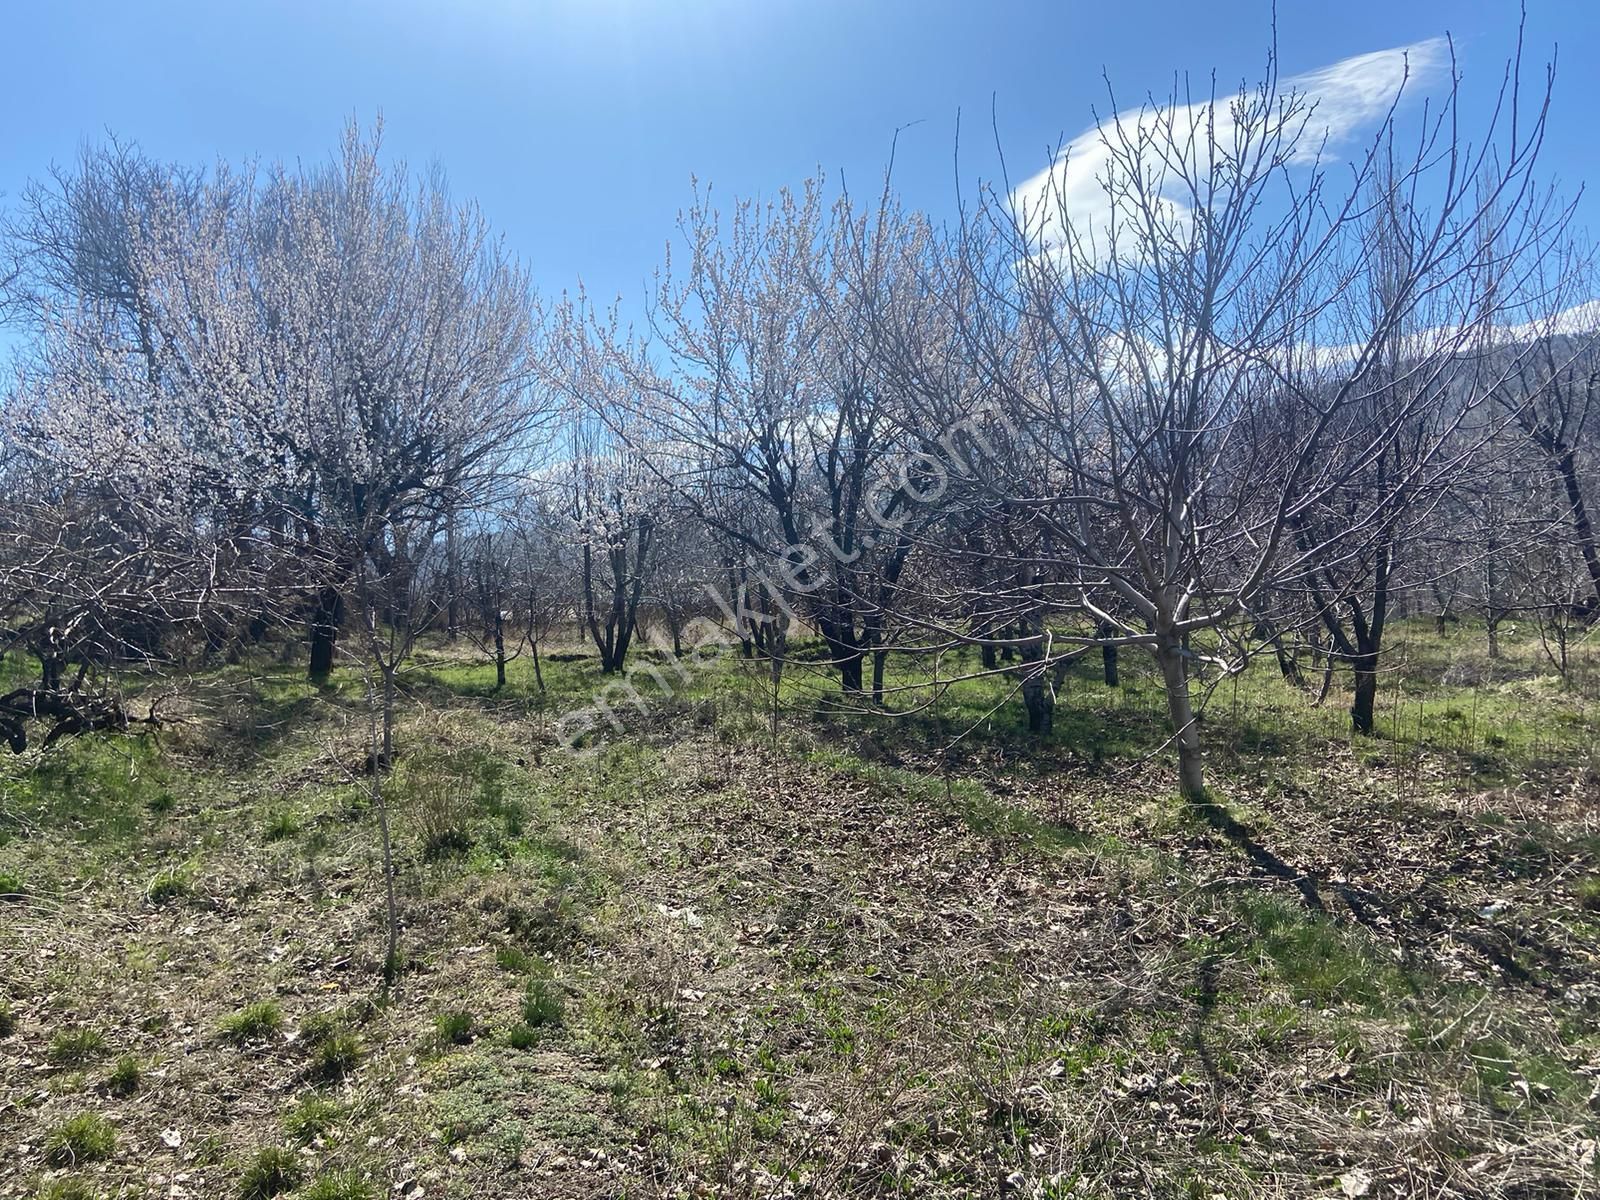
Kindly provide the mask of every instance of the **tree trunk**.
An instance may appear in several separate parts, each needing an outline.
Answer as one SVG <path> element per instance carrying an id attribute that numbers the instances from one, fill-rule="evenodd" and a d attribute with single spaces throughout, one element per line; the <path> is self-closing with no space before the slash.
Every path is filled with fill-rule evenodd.
<path id="1" fill-rule="evenodd" d="M 1053 723 L 1053 706 L 1043 671 L 1037 670 L 1024 678 L 1022 689 L 1029 734 L 1044 735 L 1052 731 Z"/>
<path id="2" fill-rule="evenodd" d="M 874 706 L 882 708 L 884 701 L 884 689 L 885 669 L 888 650 L 878 649 L 873 651 L 872 686 L 872 697 Z"/>
<path id="3" fill-rule="evenodd" d="M 456 536 L 456 517 L 453 508 L 447 511 L 445 525 L 446 543 L 447 641 L 453 645 L 459 636 L 459 559 Z"/>
<path id="4" fill-rule="evenodd" d="M 338 589 L 331 586 L 322 587 L 318 593 L 310 624 L 310 660 L 307 674 L 311 682 L 320 686 L 326 684 L 333 668 L 337 647 L 337 640 L 343 617 L 343 599 Z"/>
<path id="5" fill-rule="evenodd" d="M 384 694 L 383 699 L 382 756 L 381 762 L 375 764 L 375 774 L 378 769 L 387 770 L 393 766 L 393 733 L 396 698 L 395 676 L 396 664 L 390 663 L 382 668 Z"/>
<path id="6" fill-rule="evenodd" d="M 1109 642 L 1103 642 L 1101 647 L 1104 685 L 1115 688 L 1119 686 L 1119 664 L 1118 660 L 1119 650 L 1118 646 Z M 1117 630 L 1109 621 L 1099 620 L 1096 624 L 1096 637 L 1108 639 L 1115 636 Z"/>
<path id="7" fill-rule="evenodd" d="M 1178 759 L 1179 791 L 1185 800 L 1197 802 L 1205 799 L 1201 740 L 1190 698 L 1186 659 L 1180 641 L 1174 639 L 1158 644 L 1156 655 L 1161 672 L 1169 710 L 1169 718 Z"/>
<path id="8" fill-rule="evenodd" d="M 538 690 L 544 694 L 545 687 L 542 676 L 539 648 L 537 640 L 533 640 L 531 644 L 533 663 Z"/>
<path id="9" fill-rule="evenodd" d="M 1288 650 L 1280 634 L 1275 636 L 1272 643 L 1282 679 L 1296 687 L 1304 687 L 1304 679 L 1296 658 Z"/>
<path id="10" fill-rule="evenodd" d="M 494 640 L 497 676 L 496 690 L 503 689 L 506 683 L 506 652 L 505 648 L 503 615 L 497 611 L 495 618 Z"/>
<path id="11" fill-rule="evenodd" d="M 1375 727 L 1375 709 L 1378 678 L 1377 671 L 1378 656 L 1376 651 L 1364 651 L 1351 662 L 1354 670 L 1354 694 L 1351 709 L 1352 726 L 1355 732 L 1366 735 L 1372 734 Z"/>
<path id="12" fill-rule="evenodd" d="M 1600 553 L 1577 471 L 1575 454 L 1571 449 L 1562 448 L 1554 457 L 1568 498 L 1573 526 L 1590 580 L 1594 607 L 1600 608 Z"/>
<path id="13" fill-rule="evenodd" d="M 778 737 L 781 696 L 781 684 L 786 644 L 786 631 L 780 623 L 775 621 L 769 633 L 770 658 L 771 704 L 770 718 L 771 724 L 771 735 L 775 743 Z"/>
<path id="14" fill-rule="evenodd" d="M 270 625 L 264 612 L 257 612 L 251 618 L 247 626 L 246 636 L 252 645 L 257 645 L 265 639 L 270 629 Z"/>
<path id="15" fill-rule="evenodd" d="M 819 621 L 819 626 L 835 667 L 839 671 L 842 691 L 847 695 L 859 695 L 863 690 L 864 652 L 853 626 L 825 617 Z"/>
<path id="16" fill-rule="evenodd" d="M 843 657 L 838 660 L 837 664 L 840 674 L 842 691 L 849 695 L 860 695 L 863 687 L 863 655 L 859 649 L 852 649 Z"/>
<path id="17" fill-rule="evenodd" d="M 1041 735 L 1048 734 L 1053 726 L 1054 698 L 1044 666 L 1044 645 L 1042 636 L 1028 639 L 1021 650 L 1022 694 L 1027 715 L 1028 729 L 1031 734 Z"/>

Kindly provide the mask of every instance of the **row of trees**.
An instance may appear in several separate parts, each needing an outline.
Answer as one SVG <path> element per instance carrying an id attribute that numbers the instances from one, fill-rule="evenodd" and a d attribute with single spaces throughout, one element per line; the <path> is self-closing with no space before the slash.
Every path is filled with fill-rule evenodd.
<path id="1" fill-rule="evenodd" d="M 1391 113 L 1357 155 L 1335 161 L 1311 99 L 1268 79 L 1233 95 L 1179 96 L 1104 120 L 1092 181 L 1066 155 L 1021 187 L 981 188 L 948 224 L 903 206 L 890 185 L 865 200 L 822 183 L 722 209 L 698 186 L 639 321 L 572 295 L 545 301 L 442 178 L 381 165 L 377 139 L 352 130 L 327 168 L 185 171 L 113 143 L 24 194 L 4 226 L 6 314 L 31 335 L 6 400 L 0 474 L 0 648 L 36 659 L 37 671 L 0 699 L 0 730 L 21 750 L 31 721 L 50 721 L 45 739 L 130 720 L 111 681 L 118 663 L 167 664 L 302 630 L 311 677 L 325 681 L 351 632 L 386 714 L 375 755 L 388 755 L 396 674 L 422 628 L 473 639 L 504 670 L 558 632 L 578 629 L 618 673 L 647 623 L 680 650 L 691 621 L 709 619 L 779 673 L 800 630 L 813 631 L 846 700 L 889 705 L 891 651 L 936 657 L 941 681 L 992 671 L 1016 683 L 1031 730 L 1047 731 L 1063 670 L 1088 650 L 1148 652 L 1165 686 L 1183 793 L 1204 794 L 1196 689 L 1267 651 L 1297 680 L 1305 644 L 1352 672 L 1354 729 L 1370 732 L 1387 620 L 1398 603 L 1539 624 L 1559 650 L 1600 605 L 1589 406 L 1598 378 L 1587 258 L 1572 243 L 1568 209 L 1534 179 L 1549 80 L 1530 106 L 1514 62 L 1497 103 L 1470 139 L 1455 87 L 1409 123 Z"/>

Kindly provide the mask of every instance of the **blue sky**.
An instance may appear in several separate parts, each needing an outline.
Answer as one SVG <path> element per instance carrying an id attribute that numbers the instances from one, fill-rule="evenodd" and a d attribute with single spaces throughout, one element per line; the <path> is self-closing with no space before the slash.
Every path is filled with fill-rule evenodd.
<path id="1" fill-rule="evenodd" d="M 1104 71 L 1126 103 L 1169 86 L 1175 70 L 1234 83 L 1260 74 L 1272 10 L 1265 0 L 956 3 L 951 0 L 518 0 L 130 3 L 57 1 L 16 6 L 6 15 L 7 69 L 0 77 L 0 190 L 14 197 L 25 181 L 110 129 L 159 156 L 204 164 L 216 158 L 321 159 L 333 151 L 342 121 L 384 113 L 387 150 L 416 164 L 441 161 L 457 194 L 474 196 L 544 288 L 563 288 L 582 275 L 594 295 L 638 297 L 697 175 L 724 193 L 768 193 L 821 167 L 862 187 L 878 182 L 896 129 L 904 125 L 895 175 L 909 203 L 946 212 L 955 193 L 955 128 L 962 113 L 962 166 L 968 180 L 997 171 L 990 105 L 1015 180 L 1042 168 L 1048 146 L 1084 131 L 1093 105 L 1105 106 Z M 1282 0 L 1278 20 L 1282 72 L 1300 76 L 1363 54 L 1452 34 L 1472 99 L 1494 88 L 1516 30 L 1512 0 L 1342 0 L 1335 4 Z M 1528 58 L 1540 66 L 1559 42 L 1561 66 L 1544 170 L 1574 188 L 1590 175 L 1600 76 L 1584 67 L 1600 58 L 1600 4 L 1589 0 L 1528 0 Z M 1591 197 L 1579 217 L 1593 227 Z"/>

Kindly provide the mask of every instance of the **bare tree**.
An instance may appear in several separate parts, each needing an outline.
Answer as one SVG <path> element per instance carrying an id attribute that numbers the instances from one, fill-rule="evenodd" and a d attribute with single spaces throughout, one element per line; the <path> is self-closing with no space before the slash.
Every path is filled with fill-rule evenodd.
<path id="1" fill-rule="evenodd" d="M 1202 747 L 1190 684 L 1199 665 L 1239 670 L 1243 642 L 1227 635 L 1254 599 L 1306 577 L 1309 565 L 1385 553 L 1371 548 L 1403 491 L 1416 487 L 1415 459 L 1388 476 L 1372 469 L 1397 451 L 1419 415 L 1474 404 L 1455 392 L 1455 364 L 1478 348 L 1549 214 L 1533 195 L 1529 174 L 1542 132 L 1542 112 L 1518 122 L 1515 74 L 1482 142 L 1469 155 L 1457 130 L 1456 90 L 1424 121 L 1412 152 L 1391 157 L 1393 111 L 1341 190 L 1334 189 L 1313 102 L 1280 85 L 1270 63 L 1266 82 L 1226 98 L 1176 91 L 1164 101 L 1101 122 L 1095 171 L 1087 182 L 1062 162 L 1008 197 L 988 200 L 966 225 L 939 271 L 973 299 L 952 319 L 961 347 L 976 364 L 985 392 L 929 386 L 918 433 L 927 440 L 990 400 L 983 429 L 996 453 L 967 452 L 958 465 L 973 500 L 1038 529 L 1012 582 L 987 606 L 1079 615 L 1090 627 L 1058 632 L 1048 620 L 1031 635 L 1050 661 L 1084 644 L 1141 645 L 1153 654 L 1164 684 L 1183 795 L 1203 797 Z M 1361 513 L 1325 530 L 1312 519 L 1358 492 Z M 1499 213 L 1493 261 L 1480 254 L 1483 213 Z M 1406 242 L 1379 267 L 1396 213 L 1403 212 Z M 912 359 L 900 369 L 924 380 L 941 379 L 939 364 Z"/>

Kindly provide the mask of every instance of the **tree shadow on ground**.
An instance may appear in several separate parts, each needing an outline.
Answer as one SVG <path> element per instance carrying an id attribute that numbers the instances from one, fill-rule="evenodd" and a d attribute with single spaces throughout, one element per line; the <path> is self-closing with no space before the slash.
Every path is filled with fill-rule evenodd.
<path id="1" fill-rule="evenodd" d="M 1328 881 L 1293 865 L 1263 843 L 1255 832 L 1215 800 L 1189 806 L 1199 818 L 1245 855 L 1262 875 L 1292 885 L 1309 911 L 1337 919 L 1345 913 L 1381 941 L 1397 946 L 1406 973 L 1436 958 L 1437 948 L 1451 938 L 1473 949 L 1503 980 L 1548 995 L 1556 995 L 1583 973 L 1556 947 L 1540 942 L 1521 929 L 1515 939 L 1499 928 L 1483 925 L 1484 913 L 1451 900 L 1431 879 L 1425 878 L 1410 887 L 1379 888 L 1342 880 Z M 1537 973 L 1517 957 L 1519 950 L 1536 961 Z M 1323 897 L 1329 892 L 1341 902 L 1337 910 Z"/>

